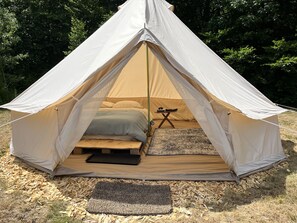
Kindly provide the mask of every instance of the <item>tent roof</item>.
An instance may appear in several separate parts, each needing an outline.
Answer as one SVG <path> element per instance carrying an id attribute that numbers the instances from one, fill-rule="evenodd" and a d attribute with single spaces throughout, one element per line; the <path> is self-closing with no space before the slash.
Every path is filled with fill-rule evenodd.
<path id="1" fill-rule="evenodd" d="M 250 118 L 260 119 L 275 115 L 285 111 L 273 103 L 242 77 L 218 56 L 187 28 L 174 14 L 170 9 L 172 9 L 171 5 L 163 0 L 128 0 L 118 12 L 70 54 L 25 91 L 11 102 L 1 107 L 17 111 L 29 113 L 36 113 L 68 95 L 80 86 L 93 75 L 114 61 L 123 57 L 126 53 L 131 51 L 139 42 L 148 41 L 158 45 L 174 68 L 190 78 L 215 99 L 234 107 Z"/>

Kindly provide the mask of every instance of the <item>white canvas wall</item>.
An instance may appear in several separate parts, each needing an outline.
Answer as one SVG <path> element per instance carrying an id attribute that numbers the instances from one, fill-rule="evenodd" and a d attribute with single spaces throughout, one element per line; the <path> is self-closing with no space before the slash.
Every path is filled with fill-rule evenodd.
<path id="1" fill-rule="evenodd" d="M 279 131 L 279 127 L 264 122 L 260 120 L 254 120 L 247 117 L 241 114 L 233 111 L 230 115 L 229 127 L 229 131 L 232 137 L 232 139 L 236 161 L 234 167 L 238 176 L 254 170 L 262 168 L 268 165 L 276 162 L 285 158 L 285 155 L 282 148 L 280 136 Z M 278 124 L 278 119 L 277 115 L 266 119 L 266 120 L 272 123 Z"/>
<path id="2" fill-rule="evenodd" d="M 53 170 L 60 161 L 56 150 L 55 143 L 58 135 L 58 131 L 57 112 L 54 108 L 50 109 L 47 109 L 31 116 L 25 118 L 12 124 L 12 133 L 11 154 L 18 157 L 35 164 L 50 170 Z M 11 113 L 12 120 L 22 117 L 26 115 L 26 113 L 15 112 L 13 110 Z"/>

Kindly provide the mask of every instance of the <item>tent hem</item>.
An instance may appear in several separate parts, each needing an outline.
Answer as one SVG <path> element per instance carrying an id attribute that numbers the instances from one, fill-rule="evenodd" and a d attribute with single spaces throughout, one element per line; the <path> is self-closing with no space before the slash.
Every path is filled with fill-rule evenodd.
<path id="1" fill-rule="evenodd" d="M 230 171 L 230 172 L 212 173 L 208 173 L 186 174 L 161 174 L 143 175 L 145 174 L 139 175 L 137 174 L 129 176 L 127 175 L 123 176 L 120 174 L 108 174 L 100 173 L 85 171 L 79 171 L 59 165 L 55 170 L 53 176 L 60 176 L 83 177 L 103 178 L 120 179 L 142 180 L 157 181 L 161 180 L 172 181 L 180 180 L 189 181 L 231 181 L 238 182 L 238 179 L 236 175 Z"/>
<path id="2" fill-rule="evenodd" d="M 263 171 L 270 169 L 285 161 L 288 158 L 286 157 L 283 158 L 268 165 L 263 167 L 261 167 L 257 169 L 253 170 L 249 172 L 238 175 L 238 178 L 241 179 L 250 175 Z"/>
<path id="3" fill-rule="evenodd" d="M 15 158 L 20 160 L 26 164 L 39 170 L 49 174 L 53 177 L 54 175 L 54 171 L 51 170 L 43 167 L 37 164 L 35 164 L 22 158 L 16 156 L 12 154 L 10 155 L 15 157 Z"/>

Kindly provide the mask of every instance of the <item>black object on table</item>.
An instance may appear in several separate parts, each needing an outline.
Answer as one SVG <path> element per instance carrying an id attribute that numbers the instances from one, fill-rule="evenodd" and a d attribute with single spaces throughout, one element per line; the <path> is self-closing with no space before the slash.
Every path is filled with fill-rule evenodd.
<path id="1" fill-rule="evenodd" d="M 159 108 L 156 113 L 161 113 L 164 118 L 163 119 L 159 125 L 158 128 L 162 128 L 161 127 L 166 120 L 173 128 L 175 128 L 175 127 L 171 121 L 169 119 L 170 114 L 173 112 L 177 112 L 178 109 L 177 108 L 173 109 L 167 109 Z"/>

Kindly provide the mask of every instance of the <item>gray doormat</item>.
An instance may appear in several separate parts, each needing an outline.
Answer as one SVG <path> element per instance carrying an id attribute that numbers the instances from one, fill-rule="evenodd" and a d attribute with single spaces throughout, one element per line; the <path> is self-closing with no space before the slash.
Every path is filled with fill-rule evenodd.
<path id="1" fill-rule="evenodd" d="M 166 185 L 139 185 L 126 183 L 114 182 L 101 182 L 97 183 L 90 199 L 87 206 L 87 211 L 93 213 L 115 214 L 122 215 L 146 215 L 167 214 L 172 211 L 172 206 L 170 187 Z"/>
<path id="2" fill-rule="evenodd" d="M 219 155 L 201 128 L 197 128 L 193 129 L 156 129 L 154 133 L 153 137 L 148 150 L 147 155 Z"/>

